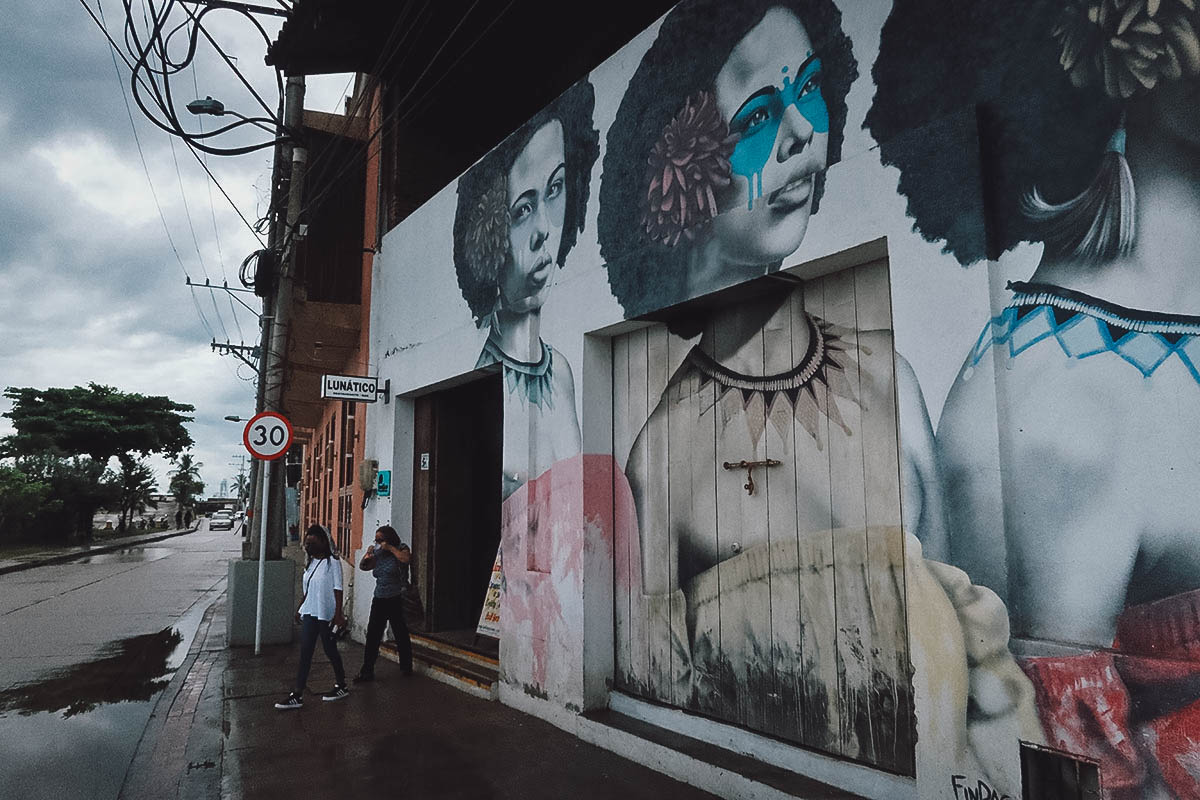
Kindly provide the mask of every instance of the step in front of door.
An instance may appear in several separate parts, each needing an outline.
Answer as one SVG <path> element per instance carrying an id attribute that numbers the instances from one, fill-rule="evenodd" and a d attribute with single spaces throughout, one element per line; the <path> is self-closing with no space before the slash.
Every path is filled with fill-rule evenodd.
<path id="1" fill-rule="evenodd" d="M 608 708 L 585 713 L 585 719 L 611 731 L 603 739 L 606 747 L 642 763 L 672 764 L 673 768 L 661 770 L 687 783 L 725 797 L 750 797 L 774 800 L 867 800 L 862 796 L 779 766 L 626 715 Z M 633 740 L 633 745 L 625 744 L 625 748 L 634 747 L 636 756 L 610 745 L 622 736 Z"/>
<path id="2" fill-rule="evenodd" d="M 495 699 L 499 674 L 497 662 L 480 655 L 419 636 L 411 636 L 413 653 L 414 671 L 478 696 Z M 398 661 L 396 646 L 391 642 L 381 645 L 381 655 L 393 661 Z"/>

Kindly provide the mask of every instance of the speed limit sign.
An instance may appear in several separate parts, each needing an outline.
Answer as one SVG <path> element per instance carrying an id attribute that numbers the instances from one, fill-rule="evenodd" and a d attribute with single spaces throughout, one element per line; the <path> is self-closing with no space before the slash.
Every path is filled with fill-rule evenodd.
<path id="1" fill-rule="evenodd" d="M 291 423 L 283 416 L 275 412 L 266 411 L 254 416 L 246 425 L 243 434 L 244 445 L 253 457 L 262 460 L 275 460 L 284 455 L 292 443 L 293 433 Z"/>

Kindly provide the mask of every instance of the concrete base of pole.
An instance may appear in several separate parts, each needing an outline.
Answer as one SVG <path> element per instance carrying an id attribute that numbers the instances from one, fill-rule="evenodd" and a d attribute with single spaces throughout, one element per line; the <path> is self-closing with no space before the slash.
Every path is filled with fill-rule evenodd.
<path id="1" fill-rule="evenodd" d="M 291 643 L 294 615 L 300 599 L 294 596 L 296 582 L 295 563 L 289 559 L 266 561 L 263 565 L 265 574 L 262 643 L 267 645 Z M 228 574 L 227 639 L 229 646 L 253 646 L 255 639 L 256 607 L 259 562 L 255 560 L 230 560 Z"/>

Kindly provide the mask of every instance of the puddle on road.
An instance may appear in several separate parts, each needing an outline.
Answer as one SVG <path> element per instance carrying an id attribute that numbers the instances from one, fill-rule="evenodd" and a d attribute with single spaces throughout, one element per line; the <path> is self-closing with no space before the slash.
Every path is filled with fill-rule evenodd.
<path id="1" fill-rule="evenodd" d="M 156 701 L 185 660 L 212 597 L 207 596 L 161 631 L 111 641 L 87 661 L 30 676 L 29 682 L 4 687 L 0 694 L 0 798 L 19 797 L 23 800 L 57 800 L 88 797 L 116 798 Z M 90 557 L 142 561 L 164 557 L 173 551 L 167 548 L 135 548 L 129 551 Z"/>
<path id="2" fill-rule="evenodd" d="M 166 687 L 185 656 L 196 626 L 192 624 L 131 637 L 110 643 L 92 660 L 42 674 L 34 681 L 0 690 L 0 797 L 21 797 L 27 800 L 60 800 L 64 797 L 116 797 L 158 694 Z M 88 764 L 88 769 L 61 769 L 63 765 Z"/>
<path id="3" fill-rule="evenodd" d="M 22 684 L 0 691 L 0 718 L 8 711 L 16 711 L 23 715 L 45 712 L 51 713 L 62 711 L 63 719 L 93 711 L 100 705 L 130 701 L 146 701 L 165 688 L 178 662 L 171 658 L 185 637 L 175 627 L 168 627 L 156 633 L 140 635 L 117 641 L 106 646 L 95 659 L 49 673 L 33 682 Z"/>
<path id="4" fill-rule="evenodd" d="M 163 547 L 137 547 L 82 557 L 73 562 L 77 564 L 141 563 L 152 562 L 166 557 L 174 552 L 172 549 Z"/>

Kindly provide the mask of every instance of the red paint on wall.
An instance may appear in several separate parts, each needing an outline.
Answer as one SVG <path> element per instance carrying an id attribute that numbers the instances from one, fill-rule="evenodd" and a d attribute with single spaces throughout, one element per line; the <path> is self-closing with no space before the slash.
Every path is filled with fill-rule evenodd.
<path id="1" fill-rule="evenodd" d="M 1150 795 L 1163 783 L 1174 797 L 1200 798 L 1200 590 L 1125 610 L 1118 623 L 1118 640 L 1113 649 L 1066 657 L 1025 659 L 1022 665 L 1036 687 L 1038 708 L 1049 743 L 1070 753 L 1099 760 L 1106 798 L 1132 799 Z"/>

